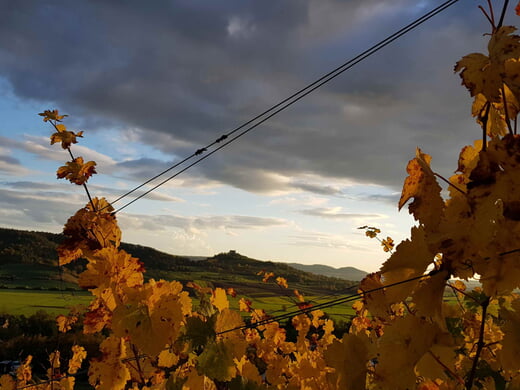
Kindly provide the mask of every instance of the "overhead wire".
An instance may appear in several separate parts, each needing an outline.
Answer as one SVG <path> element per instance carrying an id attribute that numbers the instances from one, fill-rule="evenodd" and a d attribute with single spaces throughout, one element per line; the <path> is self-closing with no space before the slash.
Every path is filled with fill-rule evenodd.
<path id="1" fill-rule="evenodd" d="M 433 276 L 440 271 L 436 269 L 424 274 L 393 283 L 372 289 L 359 292 L 345 297 L 339 298 L 315 305 L 311 307 L 297 310 L 272 317 L 241 326 L 232 328 L 216 333 L 216 335 L 222 335 L 233 331 L 254 328 L 274 322 L 276 322 L 291 318 L 297 315 L 311 312 L 335 306 L 356 300 L 366 295 L 386 289 L 398 286 L 403 284 Z"/>
<path id="2" fill-rule="evenodd" d="M 448 0 L 402 28 L 358 55 L 329 72 L 315 81 L 286 98 L 245 123 L 222 135 L 214 141 L 196 151 L 189 156 L 180 161 L 117 198 L 111 204 L 115 203 L 130 195 L 149 183 L 193 158 L 208 151 L 208 149 L 218 144 L 219 146 L 187 166 L 136 197 L 117 209 L 114 213 L 119 212 L 181 174 L 192 167 L 238 139 L 314 91 L 332 80 L 362 61 L 414 29 L 441 12 L 460 1 L 461 0 Z M 238 134 L 226 142 L 221 143 L 240 130 L 243 130 Z"/>
<path id="3" fill-rule="evenodd" d="M 414 281 L 416 281 L 433 276 L 442 271 L 439 269 L 435 269 L 425 274 L 424 274 L 372 289 L 359 292 L 355 294 L 333 300 L 307 308 L 301 309 L 282 315 L 268 318 L 264 320 L 238 327 L 231 328 L 217 333 L 215 335 L 222 335 L 234 331 L 256 328 L 273 322 L 277 322 L 295 316 L 295 315 L 308 313 L 325 308 L 332 307 L 358 299 L 368 294 L 380 291 Z M 75 377 L 81 374 L 79 372 L 75 374 L 66 374 L 59 379 L 51 379 L 34 384 L 17 387 L 17 390 L 20 390 L 53 382 L 56 382 L 65 377 Z M 512 250 L 499 253 L 498 256 L 505 256 L 516 253 L 520 253 L 520 247 Z M 137 357 L 121 359 L 122 362 L 126 362 L 148 357 L 147 355 L 141 355 Z M 84 371 L 81 372 L 83 375 Z"/>
<path id="4" fill-rule="evenodd" d="M 216 335 L 222 335 L 234 331 L 255 328 L 295 316 L 295 315 L 307 313 L 329 307 L 336 306 L 340 304 L 355 300 L 367 294 L 398 286 L 407 283 L 425 278 L 430 277 L 439 272 L 439 270 L 434 270 L 426 274 L 421 275 L 387 285 L 364 291 L 358 293 L 334 300 L 308 308 L 296 310 L 290 313 L 273 317 L 250 324 L 229 329 L 216 333 Z M 57 379 L 50 379 L 33 384 L 26 385 L 16 388 L 20 390 L 54 382 L 58 382 L 62 379 L 68 377 L 75 377 L 86 372 L 82 371 L 75 374 L 65 374 Z M 140 356 L 121 359 L 121 361 L 127 362 L 145 358 L 149 355 L 140 355 Z"/>

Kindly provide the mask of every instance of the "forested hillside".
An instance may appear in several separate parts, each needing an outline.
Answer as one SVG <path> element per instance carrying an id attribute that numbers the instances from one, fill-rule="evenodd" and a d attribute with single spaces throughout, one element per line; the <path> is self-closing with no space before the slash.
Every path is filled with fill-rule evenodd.
<path id="1" fill-rule="evenodd" d="M 198 261 L 193 261 L 186 257 L 171 255 L 145 246 L 123 243 L 121 247 L 144 263 L 147 278 L 163 278 L 168 280 L 195 281 L 215 287 L 231 287 L 239 289 L 243 293 L 263 293 L 267 294 L 278 293 L 278 286 L 262 283 L 262 278 L 257 275 L 260 271 L 272 272 L 285 277 L 292 286 L 308 293 L 319 294 L 346 289 L 355 286 L 355 282 L 315 274 L 299 270 L 284 263 L 251 259 L 234 251 L 223 253 Z M 34 288 L 45 287 L 72 287 L 77 285 L 76 280 L 77 274 L 84 268 L 84 262 L 79 261 L 65 266 L 61 274 L 57 266 L 58 260 L 56 248 L 63 239 L 62 235 L 58 234 L 0 228 L 0 285 L 7 287 L 27 286 Z M 30 264 L 30 268 L 25 267 Z"/>

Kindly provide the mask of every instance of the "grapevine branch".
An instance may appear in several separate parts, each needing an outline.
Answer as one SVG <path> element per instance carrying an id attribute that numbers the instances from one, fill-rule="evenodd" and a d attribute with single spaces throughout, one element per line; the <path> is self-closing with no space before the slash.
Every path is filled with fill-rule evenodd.
<path id="1" fill-rule="evenodd" d="M 505 121 L 507 125 L 509 133 L 510 134 L 514 134 L 511 124 L 509 115 L 508 110 L 506 97 L 506 93 L 504 85 L 502 85 L 501 92 L 502 90 L 503 103 L 505 115 Z"/>
<path id="2" fill-rule="evenodd" d="M 498 25 L 497 24 L 497 29 L 501 27 L 503 24 L 503 23 L 505 16 L 509 1 L 510 0 L 505 0 L 502 9 L 501 14 Z M 505 102 L 504 103 L 505 105 Z"/>
<path id="3" fill-rule="evenodd" d="M 138 355 L 138 351 L 135 345 L 133 343 L 131 346 L 135 359 L 137 368 L 137 371 L 139 375 L 141 383 L 143 386 L 145 384 L 145 380 L 144 378 L 142 369 L 140 364 L 140 360 Z"/>
<path id="4" fill-rule="evenodd" d="M 464 385 L 465 384 L 463 379 L 458 375 L 450 368 L 440 360 L 441 359 L 430 350 L 429 353 L 434 360 L 440 365 L 442 366 L 444 370 L 445 370 L 462 385 Z"/>
<path id="5" fill-rule="evenodd" d="M 91 195 L 86 184 L 87 183 L 82 183 L 83 187 L 86 193 L 90 203 L 94 211 L 97 211 L 92 199 Z M 55 120 L 49 120 L 49 121 L 55 129 L 58 133 L 59 131 Z M 71 147 L 68 147 L 66 148 L 69 153 L 70 157 L 74 162 L 75 158 L 70 148 Z"/>
<path id="6" fill-rule="evenodd" d="M 490 302 L 490 298 L 488 297 L 481 303 L 482 309 L 482 317 L 480 327 L 479 338 L 477 344 L 477 348 L 475 356 L 473 362 L 471 370 L 466 383 L 466 390 L 472 390 L 473 384 L 475 377 L 479 359 L 482 351 L 485 345 L 484 340 L 485 322 L 487 314 L 487 310 Z"/>

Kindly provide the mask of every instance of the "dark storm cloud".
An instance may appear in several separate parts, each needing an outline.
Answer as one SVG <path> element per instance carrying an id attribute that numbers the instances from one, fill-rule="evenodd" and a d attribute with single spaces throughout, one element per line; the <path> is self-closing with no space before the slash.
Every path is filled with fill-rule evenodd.
<path id="1" fill-rule="evenodd" d="M 328 71 L 436 5 L 436 1 L 328 0 L 287 0 L 275 2 L 234 0 L 215 3 L 199 1 L 96 1 L 9 1 L 0 15 L 0 72 L 12 85 L 14 93 L 23 98 L 57 102 L 58 106 L 84 122 L 85 126 L 103 126 L 103 117 L 124 127 L 138 128 L 137 139 L 173 156 L 187 155 Z M 344 178 L 399 187 L 405 174 L 405 167 L 418 145 L 433 156 L 433 168 L 448 176 L 455 167 L 457 150 L 479 134 L 469 115 L 471 101 L 452 70 L 454 64 L 462 55 L 485 47 L 481 35 L 489 29 L 474 2 L 462 1 L 345 74 L 193 170 L 197 175 L 255 192 L 269 192 L 291 187 L 280 175 L 290 178 L 309 173 L 328 179 Z M 132 171 L 136 180 L 145 179 L 163 168 L 165 163 L 149 159 L 119 164 Z M 313 188 L 300 184 L 299 189 L 313 192 Z"/>

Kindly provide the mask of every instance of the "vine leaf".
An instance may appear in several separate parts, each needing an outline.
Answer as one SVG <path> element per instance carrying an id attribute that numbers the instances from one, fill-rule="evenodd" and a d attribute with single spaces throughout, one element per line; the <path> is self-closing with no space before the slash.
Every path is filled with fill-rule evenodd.
<path id="1" fill-rule="evenodd" d="M 517 29 L 511 26 L 502 26 L 493 33 L 488 45 L 489 56 L 479 53 L 474 53 L 464 56 L 461 60 L 457 62 L 454 68 L 455 72 L 459 72 L 462 79 L 462 83 L 470 92 L 471 96 L 476 96 L 481 93 L 486 100 L 492 103 L 501 101 L 501 92 L 504 81 L 514 94 L 518 81 L 513 75 L 517 72 L 513 69 L 506 69 L 505 61 L 514 60 L 520 57 L 520 36 L 512 34 Z"/>
<path id="2" fill-rule="evenodd" d="M 90 362 L 89 375 L 89 383 L 94 386 L 99 390 L 123 390 L 127 382 L 130 378 L 130 373 L 127 367 L 121 360 L 127 357 L 126 349 L 124 341 L 118 337 L 110 336 L 101 343 L 100 348 L 103 356 L 102 360 L 95 359 Z"/>
<path id="3" fill-rule="evenodd" d="M 50 120 L 59 122 L 63 119 L 69 115 L 59 115 L 59 114 L 58 110 L 54 109 L 55 110 L 46 110 L 43 112 L 38 114 L 38 115 L 43 117 L 43 121 L 46 122 Z"/>
<path id="4" fill-rule="evenodd" d="M 82 131 L 75 133 L 71 131 L 67 131 L 65 125 L 61 124 L 57 124 L 55 127 L 57 132 L 53 133 L 50 138 L 51 142 L 51 145 L 55 143 L 61 142 L 61 145 L 63 149 L 69 148 L 71 144 L 77 144 L 77 137 L 83 137 L 83 132 Z"/>
<path id="5" fill-rule="evenodd" d="M 57 171 L 57 178 L 64 178 L 68 180 L 72 183 L 79 185 L 85 184 L 92 175 L 97 173 L 95 169 L 96 164 L 93 160 L 85 163 L 82 157 L 78 157 L 67 163 L 65 166 L 61 166 Z"/>
<path id="6" fill-rule="evenodd" d="M 207 376 L 212 379 L 222 381 L 228 381 L 235 377 L 237 373 L 231 352 L 223 342 L 218 342 L 207 345 L 202 354 L 198 358 L 198 372 Z"/>
<path id="7" fill-rule="evenodd" d="M 224 289 L 220 288 L 216 288 L 212 293 L 211 299 L 211 303 L 220 311 L 222 311 L 225 309 L 229 308 L 229 302 L 226 295 L 226 291 Z"/>
<path id="8" fill-rule="evenodd" d="M 505 323 L 503 327 L 503 330 L 505 334 L 502 343 L 502 348 L 499 352 L 499 358 L 504 369 L 516 371 L 520 369 L 520 299 L 516 299 L 511 304 L 513 310 L 509 310 L 504 307 L 501 308 L 500 313 L 500 317 Z"/>
<path id="9" fill-rule="evenodd" d="M 377 380 L 384 384 L 386 389 L 402 390 L 415 388 L 416 376 L 414 370 L 416 364 L 431 347 L 438 332 L 437 326 L 425 320 L 411 315 L 395 320 L 391 325 L 385 326 L 383 336 L 379 339 L 378 358 L 378 363 L 375 370 Z"/>
<path id="10" fill-rule="evenodd" d="M 325 360 L 329 366 L 335 368 L 333 376 L 334 384 L 334 388 L 350 390 L 364 390 L 366 387 L 367 363 L 369 356 L 368 339 L 362 337 L 354 334 L 344 334 L 342 340 L 335 340 L 328 347 L 324 353 Z"/>
<path id="11" fill-rule="evenodd" d="M 427 246 L 426 235 L 424 227 L 412 227 L 410 240 L 403 241 L 397 246 L 395 251 L 386 262 L 382 265 L 381 270 L 384 286 L 395 283 L 422 275 L 433 260 L 434 255 Z M 400 302 L 407 298 L 416 286 L 418 281 L 401 284 L 386 290 L 387 304 Z"/>
<path id="12" fill-rule="evenodd" d="M 436 180 L 433 172 L 430 167 L 431 156 L 427 155 L 417 148 L 415 158 L 410 160 L 406 168 L 408 175 L 404 183 L 402 193 L 398 204 L 399 210 L 403 207 L 409 199 L 414 198 L 413 202 L 409 205 L 409 212 L 413 214 L 414 218 L 422 223 L 433 227 L 438 224 L 444 207 L 444 202 L 440 196 L 441 188 Z"/>

